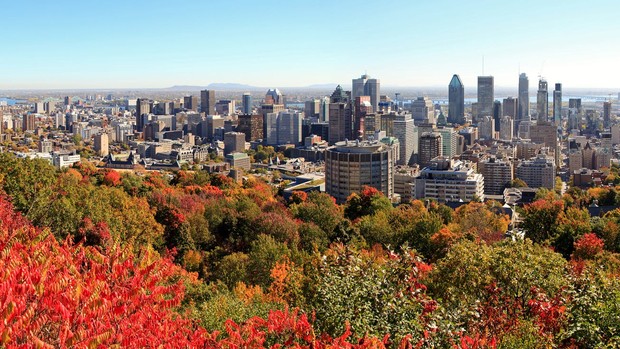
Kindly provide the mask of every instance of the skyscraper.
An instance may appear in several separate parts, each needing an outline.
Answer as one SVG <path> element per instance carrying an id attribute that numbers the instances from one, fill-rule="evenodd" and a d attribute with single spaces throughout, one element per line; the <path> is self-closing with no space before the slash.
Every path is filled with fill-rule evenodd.
<path id="1" fill-rule="evenodd" d="M 196 111 L 197 113 L 198 109 L 198 97 L 196 96 L 191 95 L 189 96 L 185 96 L 184 99 L 184 108 L 188 110 Z"/>
<path id="2" fill-rule="evenodd" d="M 610 101 L 607 101 L 603 103 L 603 127 L 605 128 L 609 128 L 611 123 L 611 109 L 612 105 Z"/>
<path id="3" fill-rule="evenodd" d="M 562 87 L 561 83 L 556 83 L 555 88 L 553 92 L 553 120 L 556 127 L 560 126 L 561 124 L 562 101 Z"/>
<path id="4" fill-rule="evenodd" d="M 152 105 L 151 101 L 146 99 L 138 98 L 136 101 L 136 128 L 138 132 L 142 132 L 144 127 L 144 120 L 143 116 L 151 113 L 151 109 Z"/>
<path id="5" fill-rule="evenodd" d="M 329 143 L 334 144 L 339 141 L 350 140 L 354 139 L 353 130 L 353 119 L 350 95 L 345 92 L 339 84 L 331 96 L 329 107 Z"/>
<path id="6" fill-rule="evenodd" d="M 215 91 L 213 90 L 202 90 L 201 93 L 201 112 L 203 112 L 207 115 L 215 115 L 215 107 L 216 103 L 215 96 Z"/>
<path id="7" fill-rule="evenodd" d="M 442 140 L 440 134 L 435 132 L 428 132 L 422 134 L 419 139 L 419 162 L 420 168 L 426 167 L 430 164 L 431 160 L 438 156 L 442 156 Z"/>
<path id="8" fill-rule="evenodd" d="M 529 121 L 529 111 L 530 107 L 529 96 L 529 79 L 525 73 L 521 73 L 519 77 L 518 92 L 518 109 L 517 114 L 515 118 L 516 121 L 515 126 L 517 129 L 521 121 Z"/>
<path id="9" fill-rule="evenodd" d="M 393 136 L 397 138 L 399 142 L 399 150 L 400 154 L 398 164 L 409 165 L 413 164 L 414 154 L 416 151 L 417 140 L 416 138 L 414 121 L 410 113 L 400 113 L 396 115 L 393 124 Z"/>
<path id="10" fill-rule="evenodd" d="M 464 107 L 464 86 L 460 78 L 457 74 L 454 74 L 449 84 L 449 101 L 448 122 L 456 124 L 465 124 Z"/>
<path id="11" fill-rule="evenodd" d="M 243 106 L 243 110 L 242 110 L 244 115 L 251 115 L 252 113 L 252 97 L 250 93 L 244 93 L 242 98 Z"/>
<path id="12" fill-rule="evenodd" d="M 370 96 L 370 102 L 372 106 L 374 111 L 379 110 L 380 94 L 380 79 L 371 79 L 368 75 L 364 74 L 358 79 L 353 79 L 352 82 L 351 100 L 354 101 L 356 97 L 363 96 Z"/>
<path id="13" fill-rule="evenodd" d="M 537 96 L 537 120 L 540 121 L 544 121 L 544 122 L 548 121 L 548 92 L 547 81 L 541 78 L 539 81 Z"/>
<path id="14" fill-rule="evenodd" d="M 494 80 L 493 76 L 479 76 L 478 79 L 477 97 L 478 105 L 478 115 L 475 117 L 486 116 L 491 116 L 493 111 L 494 95 Z"/>

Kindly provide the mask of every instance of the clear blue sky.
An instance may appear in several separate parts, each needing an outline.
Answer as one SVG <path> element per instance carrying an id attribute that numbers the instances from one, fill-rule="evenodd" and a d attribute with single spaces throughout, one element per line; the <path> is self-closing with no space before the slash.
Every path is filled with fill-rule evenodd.
<path id="1" fill-rule="evenodd" d="M 323 83 L 350 83 L 351 79 L 367 71 L 369 75 L 380 79 L 383 86 L 446 86 L 453 73 L 459 73 L 466 86 L 476 85 L 476 76 L 481 75 L 483 55 L 486 75 L 494 75 L 497 86 L 516 86 L 519 68 L 530 76 L 530 88 L 535 85 L 538 73 L 542 73 L 550 83 L 561 82 L 567 87 L 593 87 L 620 88 L 620 1 L 521 0 L 517 1 L 416 1 L 410 0 L 376 1 L 228 0 L 172 1 L 95 0 L 67 1 L 16 0 L 2 2 L 0 70 L 0 89 L 29 88 L 123 88 L 166 87 L 174 85 L 206 85 L 213 82 L 234 82 L 262 86 L 300 86 Z"/>

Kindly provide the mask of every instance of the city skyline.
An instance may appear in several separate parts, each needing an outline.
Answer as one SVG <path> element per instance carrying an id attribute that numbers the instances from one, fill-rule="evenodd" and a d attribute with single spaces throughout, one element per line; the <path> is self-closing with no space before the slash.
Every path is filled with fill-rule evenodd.
<path id="1" fill-rule="evenodd" d="M 446 1 L 441 7 L 428 3 L 392 1 L 372 7 L 354 1 L 297 3 L 280 4 L 275 1 L 253 2 L 185 2 L 183 8 L 162 0 L 124 3 L 113 1 L 103 3 L 63 0 L 49 3 L 26 1 L 3 4 L 4 13 L 10 14 L 0 25 L 4 33 L 5 52 L 0 60 L 4 73 L 0 81 L 0 89 L 34 89 L 161 88 L 177 85 L 207 85 L 211 83 L 230 82 L 259 86 L 306 86 L 316 84 L 345 83 L 366 72 L 387 87 L 414 86 L 445 86 L 454 73 L 460 76 L 466 89 L 474 87 L 478 75 L 493 75 L 497 87 L 517 87 L 519 72 L 526 72 L 533 83 L 541 75 L 552 83 L 558 81 L 569 88 L 619 88 L 620 70 L 614 69 L 620 49 L 612 44 L 620 26 L 613 16 L 620 5 L 613 1 L 599 1 L 587 7 L 581 3 L 524 1 L 506 11 L 506 5 L 483 1 L 469 2 Z"/>

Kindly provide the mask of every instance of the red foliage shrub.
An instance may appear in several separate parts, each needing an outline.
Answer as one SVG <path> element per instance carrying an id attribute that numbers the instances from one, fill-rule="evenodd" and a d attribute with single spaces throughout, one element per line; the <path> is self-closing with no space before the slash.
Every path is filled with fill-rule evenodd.
<path id="1" fill-rule="evenodd" d="M 586 234 L 574 243 L 574 247 L 575 249 L 571 257 L 576 260 L 585 260 L 592 259 L 598 254 L 602 252 L 604 247 L 604 241 L 596 236 L 596 234 L 592 233 Z"/>
<path id="2" fill-rule="evenodd" d="M 119 173 L 118 172 L 113 170 L 109 170 L 105 174 L 103 178 L 103 184 L 109 186 L 117 186 L 121 184 L 121 177 Z"/>

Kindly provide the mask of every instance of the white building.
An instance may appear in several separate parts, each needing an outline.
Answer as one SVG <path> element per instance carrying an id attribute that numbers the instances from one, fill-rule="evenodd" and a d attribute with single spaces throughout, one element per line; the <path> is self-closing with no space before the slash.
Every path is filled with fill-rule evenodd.
<path id="1" fill-rule="evenodd" d="M 529 188 L 537 188 L 544 187 L 549 189 L 553 189 L 555 185 L 555 180 L 556 168 L 554 159 L 544 154 L 538 154 L 534 159 L 521 161 L 517 166 L 516 173 L 516 177 L 526 182 Z"/>
<path id="2" fill-rule="evenodd" d="M 484 180 L 482 175 L 474 171 L 470 163 L 458 160 L 454 160 L 443 157 L 437 157 L 431 161 L 429 166 L 421 170 L 419 176 L 415 179 L 414 186 L 415 199 L 432 198 L 441 202 L 454 201 L 459 201 L 468 202 L 475 199 L 484 200 Z"/>

